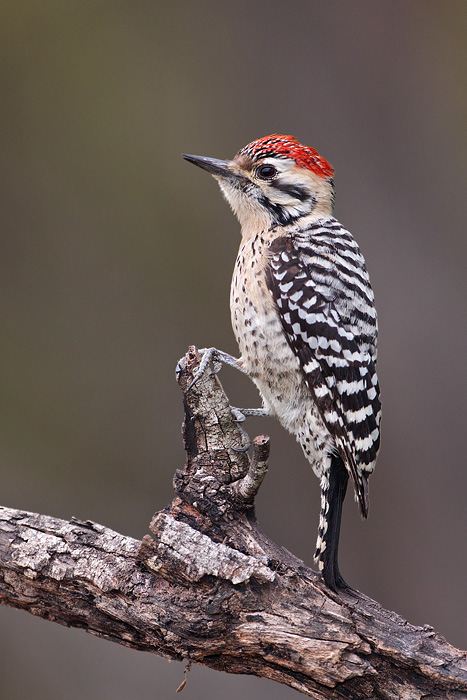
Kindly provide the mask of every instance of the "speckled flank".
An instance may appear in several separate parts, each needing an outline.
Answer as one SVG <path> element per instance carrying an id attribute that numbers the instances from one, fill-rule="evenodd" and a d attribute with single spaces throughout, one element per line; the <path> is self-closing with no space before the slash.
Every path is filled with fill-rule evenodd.
<path id="1" fill-rule="evenodd" d="M 266 273 L 270 255 L 269 247 L 275 237 L 274 231 L 260 233 L 243 243 L 239 251 L 232 281 L 231 294 L 231 306 L 232 324 L 241 353 L 242 364 L 260 391 L 265 408 L 279 419 L 286 429 L 296 436 L 316 474 L 320 477 L 324 467 L 322 456 L 332 445 L 331 435 L 326 430 L 302 373 L 299 359 L 292 349 L 285 334 L 277 308 L 267 286 Z"/>

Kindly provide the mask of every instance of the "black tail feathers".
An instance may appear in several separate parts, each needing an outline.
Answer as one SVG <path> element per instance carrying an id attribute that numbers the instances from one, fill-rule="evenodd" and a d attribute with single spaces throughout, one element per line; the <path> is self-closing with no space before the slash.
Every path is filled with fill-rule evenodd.
<path id="1" fill-rule="evenodd" d="M 329 588 L 336 592 L 340 589 L 349 588 L 339 572 L 338 563 L 338 549 L 343 502 L 346 494 L 349 475 L 341 458 L 333 454 L 330 469 L 321 479 L 321 507 L 319 528 L 315 558 L 323 575 L 324 581 Z"/>

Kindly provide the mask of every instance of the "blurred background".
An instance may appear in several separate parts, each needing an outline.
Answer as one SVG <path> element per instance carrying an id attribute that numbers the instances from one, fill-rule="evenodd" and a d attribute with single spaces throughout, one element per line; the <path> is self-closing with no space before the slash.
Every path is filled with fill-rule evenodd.
<path id="1" fill-rule="evenodd" d="M 272 132 L 291 134 L 320 151 L 336 168 L 337 218 L 354 233 L 368 262 L 381 323 L 379 371 L 384 406 L 382 451 L 370 485 L 370 520 L 362 523 L 352 498 L 347 499 L 341 543 L 341 569 L 348 582 L 415 624 L 431 624 L 455 646 L 467 648 L 466 463 L 467 242 L 465 220 L 467 169 L 467 4 L 461 0 L 355 0 L 346 4 L 338 0 L 199 2 L 4 0 L 0 7 L 0 220 L 0 351 L 1 375 L 0 455 L 2 504 L 65 518 L 91 519 L 138 539 L 146 533 L 152 514 L 172 501 L 172 475 L 185 461 L 181 440 L 182 396 L 174 380 L 174 366 L 189 344 L 214 345 L 236 355 L 228 308 L 230 278 L 239 242 L 239 227 L 211 177 L 182 160 L 180 152 L 227 158 L 251 140 Z M 0 607 L 0 688 L 4 699 L 143 700 L 173 697 L 185 666 L 121 647 L 13 610 Z M 270 471 L 257 500 L 258 519 L 265 532 L 311 565 L 319 513 L 319 484 L 293 439 L 271 419 L 248 419 L 250 437 L 265 431 L 273 438 Z M 184 692 L 185 698 L 271 700 L 297 697 L 296 691 L 256 678 L 231 676 L 194 666 Z M 226 367 L 221 379 L 234 405 L 258 405 L 257 395 L 249 381 Z"/>

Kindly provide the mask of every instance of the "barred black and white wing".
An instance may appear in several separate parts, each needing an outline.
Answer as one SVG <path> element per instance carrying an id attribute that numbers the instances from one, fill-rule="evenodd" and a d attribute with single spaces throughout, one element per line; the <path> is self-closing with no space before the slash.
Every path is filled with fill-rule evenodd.
<path id="1" fill-rule="evenodd" d="M 379 447 L 381 410 L 378 381 L 375 368 L 376 359 L 377 325 L 373 294 L 363 258 L 353 237 L 334 218 L 315 223 L 304 231 L 275 239 L 270 246 L 271 257 L 267 271 L 267 283 L 275 304 L 290 347 L 299 360 L 301 369 L 323 422 L 333 438 L 335 447 L 352 479 L 362 515 L 366 518 L 368 511 L 367 476 L 373 470 Z"/>

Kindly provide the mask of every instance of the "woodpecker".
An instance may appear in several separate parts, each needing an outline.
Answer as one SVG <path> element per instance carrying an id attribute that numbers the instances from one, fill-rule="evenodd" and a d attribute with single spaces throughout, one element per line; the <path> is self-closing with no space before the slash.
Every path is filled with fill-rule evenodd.
<path id="1" fill-rule="evenodd" d="M 230 300 L 232 324 L 241 355 L 238 359 L 212 348 L 205 350 L 199 371 L 203 371 L 212 356 L 248 374 L 259 390 L 263 404 L 263 409 L 241 409 L 244 415 L 273 415 L 297 440 L 321 483 L 321 508 L 315 558 L 327 586 L 335 591 L 348 588 L 338 569 L 338 547 L 343 503 L 350 475 L 361 516 L 368 516 L 368 477 L 374 469 L 379 448 L 381 408 L 376 370 L 377 350 L 377 320 L 374 297 L 364 259 L 354 238 L 333 216 L 334 195 L 333 168 L 315 149 L 301 144 L 292 136 L 273 134 L 254 141 L 240 150 L 231 161 L 184 154 L 183 158 L 213 174 L 241 225 L 242 239 L 232 279 Z"/>

